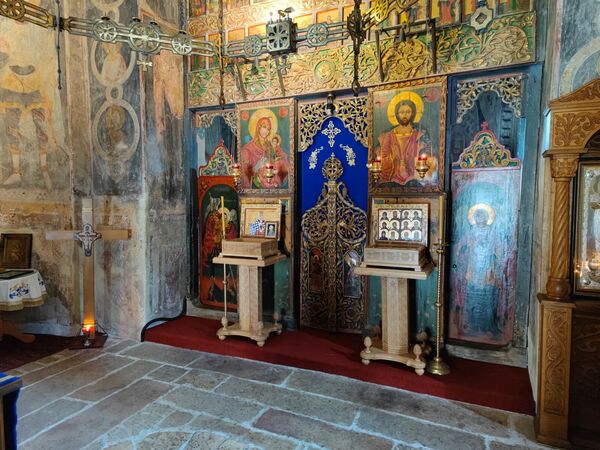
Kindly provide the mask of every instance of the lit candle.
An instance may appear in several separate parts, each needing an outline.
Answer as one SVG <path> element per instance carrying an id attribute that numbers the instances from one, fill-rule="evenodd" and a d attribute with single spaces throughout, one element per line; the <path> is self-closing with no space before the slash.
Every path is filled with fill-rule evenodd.
<path id="1" fill-rule="evenodd" d="M 225 236 L 225 229 L 226 231 L 225 222 L 225 215 L 224 200 L 224 196 L 221 196 L 221 208 L 222 228 L 222 237 L 224 240 Z"/>
<path id="2" fill-rule="evenodd" d="M 444 237 L 444 200 L 445 200 L 443 195 L 440 195 L 439 200 L 439 222 L 438 229 L 439 241 L 443 243 Z"/>

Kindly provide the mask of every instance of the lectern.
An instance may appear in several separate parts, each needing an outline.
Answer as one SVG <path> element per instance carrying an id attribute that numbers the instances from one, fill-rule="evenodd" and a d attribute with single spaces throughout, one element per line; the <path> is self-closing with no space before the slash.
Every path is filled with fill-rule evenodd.
<path id="1" fill-rule="evenodd" d="M 423 350 L 421 344 L 415 344 L 411 349 L 409 343 L 409 313 L 408 280 L 413 279 L 425 280 L 433 270 L 433 265 L 425 256 L 423 246 L 412 249 L 390 248 L 386 249 L 376 248 L 366 248 L 364 261 L 359 268 L 354 269 L 356 273 L 362 275 L 380 276 L 382 280 L 382 332 L 381 339 L 377 338 L 365 337 L 364 342 L 365 348 L 360 354 L 363 364 L 368 365 L 373 360 L 380 359 L 399 362 L 414 368 L 417 375 L 422 375 L 427 364 L 422 356 Z"/>

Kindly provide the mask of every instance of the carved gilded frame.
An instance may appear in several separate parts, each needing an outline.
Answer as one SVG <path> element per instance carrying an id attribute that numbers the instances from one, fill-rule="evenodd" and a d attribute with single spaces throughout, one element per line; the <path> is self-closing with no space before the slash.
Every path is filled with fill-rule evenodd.
<path id="1" fill-rule="evenodd" d="M 426 193 L 431 192 L 442 192 L 444 188 L 445 176 L 445 138 L 447 94 L 447 77 L 430 77 L 382 86 L 368 90 L 368 111 L 369 159 L 374 160 L 378 136 L 384 133 L 375 122 L 375 108 L 378 100 L 374 98 L 381 93 L 396 92 L 395 96 L 403 92 L 413 92 L 417 90 L 424 90 L 430 87 L 440 87 L 439 106 L 439 123 L 432 124 L 434 131 L 429 131 L 429 137 L 434 136 L 438 137 L 437 154 L 431 148 L 430 159 L 433 155 L 434 163 L 433 172 L 428 172 L 424 178 L 431 177 L 434 172 L 437 177 L 436 181 L 424 186 L 409 186 L 398 184 L 394 186 L 383 186 L 384 181 L 381 176 L 376 184 L 371 176 L 369 180 L 369 194 L 376 194 Z M 415 171 L 414 178 L 419 183 L 419 178 Z M 383 107 L 388 109 L 388 103 Z"/>

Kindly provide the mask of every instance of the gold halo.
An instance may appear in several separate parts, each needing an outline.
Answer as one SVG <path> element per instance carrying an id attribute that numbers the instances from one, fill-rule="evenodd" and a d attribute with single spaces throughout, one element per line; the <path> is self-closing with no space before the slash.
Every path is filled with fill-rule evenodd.
<path id="1" fill-rule="evenodd" d="M 419 122 L 422 116 L 424 108 L 423 101 L 420 95 L 414 92 L 410 91 L 405 91 L 400 93 L 393 97 L 388 106 L 387 111 L 387 116 L 390 123 L 394 126 L 398 126 L 398 121 L 396 117 L 396 107 L 398 103 L 404 100 L 410 100 L 415 104 L 416 110 L 414 121 L 415 123 Z"/>
<path id="2" fill-rule="evenodd" d="M 485 210 L 488 214 L 488 218 L 487 225 L 492 225 L 495 219 L 495 214 L 494 210 L 490 205 L 483 203 L 479 203 L 472 206 L 469 210 L 468 215 L 468 219 L 471 225 L 475 225 L 474 214 L 476 210 L 481 209 Z"/>
<path id="3" fill-rule="evenodd" d="M 250 117 L 248 124 L 248 130 L 251 137 L 253 138 L 256 131 L 256 125 L 259 120 L 264 117 L 269 117 L 271 124 L 271 130 L 269 136 L 270 141 L 277 132 L 278 125 L 278 121 L 274 112 L 266 108 L 262 108 L 255 111 Z"/>

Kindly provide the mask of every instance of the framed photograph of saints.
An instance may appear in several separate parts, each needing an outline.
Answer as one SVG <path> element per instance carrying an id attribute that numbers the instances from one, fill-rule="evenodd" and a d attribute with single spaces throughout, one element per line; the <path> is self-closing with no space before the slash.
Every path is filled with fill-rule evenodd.
<path id="1" fill-rule="evenodd" d="M 369 189 L 372 194 L 390 194 L 436 192 L 442 191 L 444 184 L 444 160 L 447 83 L 446 77 L 432 77 L 369 89 L 368 102 L 370 160 L 380 162 L 381 170 L 379 178 L 376 183 L 371 176 L 369 182 Z"/>
<path id="2" fill-rule="evenodd" d="M 280 203 L 251 204 L 243 202 L 241 204 L 241 237 L 251 237 L 272 238 L 279 239 L 279 235 L 282 212 L 282 207 Z"/>
<path id="3" fill-rule="evenodd" d="M 237 108 L 238 132 L 238 159 L 241 171 L 240 192 L 263 195 L 268 194 L 283 194 L 293 192 L 294 184 L 294 139 L 295 105 L 295 99 L 276 100 L 238 104 Z"/>
<path id="4" fill-rule="evenodd" d="M 581 162 L 579 166 L 577 205 L 575 233 L 575 244 L 573 260 L 574 286 L 574 293 L 580 295 L 600 296 L 600 162 Z"/>
<path id="5" fill-rule="evenodd" d="M 402 202 L 394 203 L 374 203 L 371 210 L 371 222 L 372 238 L 374 246 L 401 244 L 422 245 L 427 247 L 428 241 L 428 227 L 429 207 L 429 203 L 406 203 Z"/>

